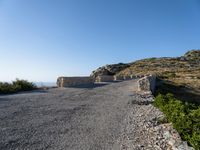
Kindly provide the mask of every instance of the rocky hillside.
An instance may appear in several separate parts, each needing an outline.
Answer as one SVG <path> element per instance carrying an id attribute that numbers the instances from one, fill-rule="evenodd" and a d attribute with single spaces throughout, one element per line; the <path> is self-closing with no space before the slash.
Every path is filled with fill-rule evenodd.
<path id="1" fill-rule="evenodd" d="M 120 63 L 118 64 L 106 65 L 102 67 L 100 67 L 96 70 L 92 72 L 91 76 L 93 77 L 97 77 L 99 75 L 114 75 L 127 68 L 130 67 L 130 64 L 126 64 Z"/>
<path id="2" fill-rule="evenodd" d="M 161 76 L 165 76 L 169 74 L 176 73 L 188 72 L 188 73 L 192 71 L 192 72 L 200 69 L 200 50 L 193 50 L 186 53 L 186 54 L 180 57 L 174 58 L 167 57 L 161 58 L 150 58 L 141 60 L 134 62 L 133 62 L 131 66 L 117 73 L 117 74 L 121 75 L 140 74 L 145 74 L 156 73 L 156 74 Z"/>
<path id="3" fill-rule="evenodd" d="M 200 67 L 200 50 L 191 50 L 182 56 L 174 58 L 172 57 L 153 58 L 149 58 L 140 60 L 127 64 L 123 64 L 123 63 L 108 65 L 101 67 L 96 70 L 92 72 L 91 76 L 106 75 L 142 75 L 154 73 L 160 76 L 175 76 L 175 74 L 179 75 L 178 74 L 183 72 L 187 72 L 194 75 L 194 73 L 199 71 Z M 195 77 L 197 74 L 195 73 Z"/>
<path id="4" fill-rule="evenodd" d="M 195 95 L 193 99 L 197 99 L 200 101 L 199 99 L 200 95 L 199 96 L 200 90 L 200 50 L 191 50 L 186 53 L 182 56 L 174 58 L 173 57 L 151 58 L 144 59 L 140 60 L 127 64 L 121 64 L 109 65 L 102 67 L 98 68 L 97 70 L 93 72 L 92 76 L 103 75 L 140 75 L 155 74 L 161 79 L 165 81 L 173 83 L 174 88 L 170 87 L 169 90 L 170 92 L 179 91 L 181 92 L 177 94 L 184 95 L 181 93 L 187 93 L 180 90 L 177 90 L 176 87 L 180 87 L 185 89 L 194 95 Z M 190 95 L 192 94 L 188 94 L 186 95 Z"/>
<path id="5" fill-rule="evenodd" d="M 199 62 L 200 60 L 200 50 L 191 50 L 193 51 L 188 51 L 183 57 L 187 60 L 195 60 Z"/>

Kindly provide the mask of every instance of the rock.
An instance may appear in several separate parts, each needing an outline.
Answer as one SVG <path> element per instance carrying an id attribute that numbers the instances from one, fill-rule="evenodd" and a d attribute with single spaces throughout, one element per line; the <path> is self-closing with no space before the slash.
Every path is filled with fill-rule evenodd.
<path id="1" fill-rule="evenodd" d="M 170 139 L 170 135 L 169 131 L 167 131 L 164 133 L 164 137 L 166 140 Z"/>
<path id="2" fill-rule="evenodd" d="M 186 53 L 185 54 L 183 57 L 187 60 L 196 59 L 198 59 L 199 61 L 200 57 L 200 50 L 192 50 L 190 51 L 189 51 Z"/>
<path id="3" fill-rule="evenodd" d="M 194 148 L 188 146 L 187 142 L 182 142 L 182 144 L 178 146 L 178 148 L 176 149 L 181 150 L 194 150 Z"/>
<path id="4" fill-rule="evenodd" d="M 130 66 L 131 65 L 127 64 L 119 63 L 120 64 L 116 64 L 108 65 L 101 67 L 94 71 L 93 70 L 92 74 L 89 76 L 96 77 L 99 75 L 114 75 L 124 69 Z"/>

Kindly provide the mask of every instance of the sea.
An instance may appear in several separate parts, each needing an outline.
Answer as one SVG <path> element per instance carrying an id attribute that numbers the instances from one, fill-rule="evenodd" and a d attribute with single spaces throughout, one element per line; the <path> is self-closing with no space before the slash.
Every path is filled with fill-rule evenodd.
<path id="1" fill-rule="evenodd" d="M 38 87 L 52 87 L 57 86 L 56 83 L 57 82 L 32 82 Z"/>

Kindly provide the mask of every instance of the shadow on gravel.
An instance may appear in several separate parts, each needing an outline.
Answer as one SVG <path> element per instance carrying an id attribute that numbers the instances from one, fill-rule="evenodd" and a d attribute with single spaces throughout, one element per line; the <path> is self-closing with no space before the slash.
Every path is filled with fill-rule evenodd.
<path id="1" fill-rule="evenodd" d="M 4 102 L 9 100 L 10 99 L 0 98 L 0 102 Z"/>
<path id="2" fill-rule="evenodd" d="M 96 83 L 98 82 L 91 84 L 78 85 L 74 86 L 67 86 L 64 88 L 82 88 L 91 89 L 100 87 L 111 84 L 111 83 L 115 83 L 124 82 L 122 81 L 110 81 L 108 82 L 102 82 Z"/>
<path id="3" fill-rule="evenodd" d="M 131 104 L 144 105 L 148 105 L 154 103 L 151 101 L 132 101 Z"/>
<path id="4" fill-rule="evenodd" d="M 76 86 L 70 86 L 73 88 L 84 88 L 91 89 L 95 88 L 100 87 L 111 84 L 112 83 L 118 83 L 123 81 L 119 80 L 117 81 L 115 81 L 103 82 L 91 84 L 82 85 Z"/>
<path id="5" fill-rule="evenodd" d="M 33 94 L 36 93 L 34 94 L 46 93 L 49 91 L 45 90 L 34 90 L 32 91 L 24 91 L 10 94 L 0 94 L 0 96 L 4 97 L 5 96 L 14 95 L 27 94 Z M 1 101 L 1 97 L 0 99 Z"/>
<path id="6" fill-rule="evenodd" d="M 97 83 L 93 84 L 89 84 L 76 86 L 71 86 L 68 88 L 82 88 L 91 89 L 104 86 L 110 84 L 108 83 Z"/>

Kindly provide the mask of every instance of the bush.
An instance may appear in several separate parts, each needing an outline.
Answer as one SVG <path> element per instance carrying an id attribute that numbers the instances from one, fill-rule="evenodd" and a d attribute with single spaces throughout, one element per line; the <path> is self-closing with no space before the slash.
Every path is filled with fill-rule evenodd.
<path id="1" fill-rule="evenodd" d="M 5 83 L 0 82 L 0 94 L 4 94 L 13 93 L 14 91 L 14 89 L 12 85 L 13 84 Z"/>
<path id="2" fill-rule="evenodd" d="M 16 81 L 12 81 L 14 82 L 12 83 L 14 88 L 17 90 L 15 91 L 25 91 L 34 90 L 32 89 L 36 88 L 34 84 L 31 82 L 29 82 L 25 80 L 21 80 L 17 79 Z"/>
<path id="3" fill-rule="evenodd" d="M 164 95 L 160 94 L 155 98 L 154 105 L 157 107 L 164 113 L 169 121 L 172 122 L 173 126 L 179 133 L 183 140 L 185 140 L 197 150 L 199 150 L 200 148 L 200 106 L 195 105 L 190 103 L 183 102 L 175 98 L 173 94 L 168 94 Z"/>
<path id="4" fill-rule="evenodd" d="M 14 81 L 11 83 L 3 82 L 5 83 L 1 82 L 0 83 L 0 94 L 7 94 L 14 93 L 22 91 L 28 91 L 33 90 L 37 87 L 31 82 L 29 82 L 25 80 L 22 80 L 16 79 L 16 81 Z"/>

